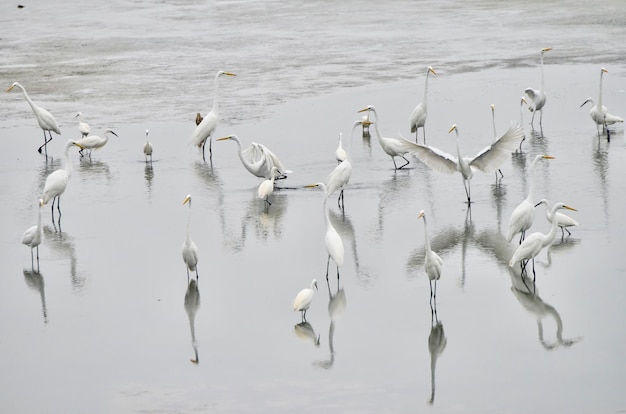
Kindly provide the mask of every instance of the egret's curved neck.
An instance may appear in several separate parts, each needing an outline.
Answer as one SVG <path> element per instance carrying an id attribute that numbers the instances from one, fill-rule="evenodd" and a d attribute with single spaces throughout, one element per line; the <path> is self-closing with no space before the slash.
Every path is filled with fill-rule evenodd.
<path id="1" fill-rule="evenodd" d="M 327 228 L 333 227 L 330 221 L 329 212 L 329 208 L 327 204 L 328 196 L 328 195 L 325 188 L 323 188 L 324 192 L 323 211 L 325 221 Z"/>
<path id="2" fill-rule="evenodd" d="M 16 85 L 21 91 L 24 97 L 27 101 L 33 110 L 36 111 L 36 107 L 34 103 L 27 93 L 25 89 L 22 85 L 18 83 Z"/>
<path id="3" fill-rule="evenodd" d="M 38 218 L 37 231 L 41 233 L 42 231 L 41 222 L 42 216 L 41 212 L 42 208 L 40 204 L 39 207 L 39 211 Z"/>
<path id="4" fill-rule="evenodd" d="M 351 154 L 353 145 L 354 133 L 355 130 L 359 124 L 358 122 L 355 122 L 353 125 L 351 132 L 348 149 L 346 152 L 346 158 L 349 159 Z M 341 135 L 340 137 L 340 142 L 341 140 Z"/>
<path id="5" fill-rule="evenodd" d="M 215 76 L 214 85 L 214 98 L 212 112 L 216 115 L 217 115 L 219 110 L 218 107 L 218 102 L 219 84 L 218 80 L 220 75 L 219 74 Z"/>
<path id="6" fill-rule="evenodd" d="M 462 157 L 460 147 L 460 141 L 459 134 L 457 129 L 455 129 L 456 137 L 456 142 L 457 154 L 459 161 L 460 164 L 462 160 Z"/>
<path id="7" fill-rule="evenodd" d="M 545 235 L 543 235 L 543 243 L 542 243 L 544 247 L 551 243 L 555 236 L 556 236 L 557 230 L 557 220 L 555 219 L 555 215 L 557 210 L 556 208 L 552 208 L 550 214 L 553 219 L 551 225 L 550 231 Z"/>

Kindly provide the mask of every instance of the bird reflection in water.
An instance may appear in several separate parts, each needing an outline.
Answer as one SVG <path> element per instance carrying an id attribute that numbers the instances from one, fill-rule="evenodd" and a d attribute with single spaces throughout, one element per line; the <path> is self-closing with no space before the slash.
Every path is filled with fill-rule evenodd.
<path id="1" fill-rule="evenodd" d="M 184 299 L 184 306 L 188 317 L 192 343 L 195 357 L 189 361 L 195 364 L 199 364 L 199 360 L 198 349 L 195 332 L 195 318 L 200 305 L 200 296 L 196 279 L 192 278 L 189 282 L 187 290 Z"/>
<path id="2" fill-rule="evenodd" d="M 144 171 L 144 175 L 146 187 L 148 192 L 148 195 L 151 196 L 153 180 L 154 178 L 154 171 L 153 167 L 152 162 L 151 160 L 150 163 L 145 163 Z"/>
<path id="3" fill-rule="evenodd" d="M 305 320 L 299 323 L 294 326 L 294 332 L 298 338 L 308 342 L 312 342 L 316 347 L 320 347 L 320 335 L 316 334 L 312 326 L 309 322 Z"/>
<path id="4" fill-rule="evenodd" d="M 25 269 L 24 268 L 23 273 L 27 286 L 31 289 L 39 293 L 41 301 L 42 313 L 43 313 L 44 323 L 48 323 L 47 310 L 45 294 L 45 285 L 43 277 L 41 273 L 37 271 Z"/>
<path id="5" fill-rule="evenodd" d="M 435 374 L 437 361 L 445 349 L 447 344 L 447 338 L 445 334 L 442 322 L 438 319 L 436 307 L 431 305 L 431 328 L 428 340 L 428 345 L 430 356 L 431 382 L 431 395 L 428 404 L 434 404 L 435 396 Z"/>
<path id="6" fill-rule="evenodd" d="M 44 226 L 43 231 L 43 235 L 47 242 L 46 244 L 56 256 L 64 259 L 69 257 L 70 263 L 70 274 L 72 286 L 74 290 L 79 291 L 83 290 L 85 286 L 86 278 L 77 271 L 77 264 L 76 251 L 74 245 L 73 238 L 65 233 L 55 226 Z"/>
<path id="7" fill-rule="evenodd" d="M 316 361 L 313 364 L 318 367 L 329 369 L 334 365 L 335 357 L 334 340 L 335 328 L 336 322 L 340 316 L 344 314 L 347 302 L 346 301 L 346 296 L 344 288 L 338 288 L 335 294 L 332 294 L 330 284 L 327 283 L 329 295 L 328 312 L 330 319 L 328 338 L 330 356 L 328 360 Z"/>

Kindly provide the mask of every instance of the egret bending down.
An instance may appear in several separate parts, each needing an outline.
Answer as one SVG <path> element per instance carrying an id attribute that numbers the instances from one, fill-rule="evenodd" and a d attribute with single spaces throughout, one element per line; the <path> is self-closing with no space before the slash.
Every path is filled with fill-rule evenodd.
<path id="1" fill-rule="evenodd" d="M 24 97 L 31 107 L 40 127 L 43 131 L 44 137 L 44 143 L 37 150 L 40 154 L 44 148 L 46 157 L 47 155 L 47 143 L 52 140 L 51 130 L 60 136 L 61 132 L 56 120 L 51 113 L 35 104 L 29 96 L 23 86 L 18 82 L 14 82 L 7 90 L 9 93 L 13 88 L 18 87 L 22 92 Z M 48 131 L 49 139 L 46 136 L 46 131 Z"/>
<path id="2" fill-rule="evenodd" d="M 312 302 L 314 292 L 313 288 L 318 289 L 317 280 L 313 278 L 310 288 L 305 288 L 300 291 L 297 295 L 294 301 L 293 307 L 294 311 L 300 311 L 301 313 L 302 321 L 306 321 L 306 312 L 309 308 Z"/>
<path id="3" fill-rule="evenodd" d="M 37 256 L 38 270 L 39 268 L 39 257 L 38 246 L 40 245 L 42 237 L 41 215 L 41 211 L 44 204 L 42 199 L 39 199 L 38 206 L 38 221 L 37 225 L 32 226 L 25 231 L 22 238 L 22 244 L 29 246 L 31 250 L 31 266 L 34 270 L 34 265 L 33 250 L 35 247 L 37 251 L 36 258 Z"/>
<path id="4" fill-rule="evenodd" d="M 564 237 L 564 231 L 567 231 L 568 237 L 572 234 L 568 229 L 568 227 L 572 227 L 579 226 L 579 223 L 577 221 L 565 214 L 560 212 L 556 212 L 555 216 L 551 214 L 549 206 L 549 201 L 546 199 L 542 199 L 534 206 L 537 207 L 543 204 L 546 206 L 546 211 L 545 215 L 550 225 L 556 217 L 557 226 L 562 230 L 562 240 Z"/>
<path id="5" fill-rule="evenodd" d="M 416 143 L 418 142 L 418 129 L 422 127 L 424 139 L 424 144 L 426 144 L 425 125 L 427 117 L 427 101 L 428 79 L 430 73 L 437 75 L 433 68 L 429 66 L 427 70 L 426 75 L 424 89 L 424 93 L 422 101 L 417 105 L 411 114 L 409 118 L 410 130 L 415 133 Z"/>
<path id="6" fill-rule="evenodd" d="M 271 173 L 272 167 L 276 167 L 278 171 L 277 178 L 286 178 L 286 174 L 291 173 L 291 171 L 286 169 L 282 163 L 275 154 L 264 145 L 253 142 L 247 148 L 242 150 L 241 143 L 237 135 L 233 134 L 216 140 L 217 141 L 231 140 L 236 142 L 238 146 L 238 155 L 243 166 L 252 174 L 257 177 L 271 179 Z"/>
<path id="7" fill-rule="evenodd" d="M 442 269 L 443 261 L 437 253 L 431 250 L 430 240 L 429 240 L 425 213 L 422 209 L 418 214 L 418 219 L 422 218 L 424 222 L 425 248 L 425 270 L 428 276 L 429 280 L 431 300 L 436 302 L 436 288 L 437 282 L 440 278 Z M 433 292 L 433 280 L 435 287 Z"/>
<path id="8" fill-rule="evenodd" d="M 183 205 L 189 203 L 189 206 L 187 222 L 187 234 L 186 239 L 182 247 L 182 256 L 185 263 L 186 264 L 188 280 L 189 280 L 189 271 L 196 271 L 196 279 L 198 279 L 197 262 L 198 264 L 198 250 L 196 245 L 193 241 L 190 236 L 191 205 L 191 195 L 187 195 L 183 202 Z"/>
<path id="9" fill-rule="evenodd" d="M 534 126 L 534 118 L 537 111 L 540 111 L 540 126 L 542 126 L 542 122 L 543 108 L 545 105 L 546 99 L 546 95 L 544 89 L 544 78 L 543 57 L 544 53 L 547 53 L 553 49 L 549 47 L 547 48 L 543 48 L 540 53 L 541 79 L 541 84 L 539 90 L 537 90 L 530 88 L 526 88 L 525 92 L 529 99 L 530 100 L 529 109 L 533 113 L 531 121 L 531 126 Z"/>

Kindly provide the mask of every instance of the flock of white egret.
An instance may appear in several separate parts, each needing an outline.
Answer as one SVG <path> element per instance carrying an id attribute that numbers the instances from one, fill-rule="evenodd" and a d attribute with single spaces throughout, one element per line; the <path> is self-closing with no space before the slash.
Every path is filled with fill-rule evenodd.
<path id="1" fill-rule="evenodd" d="M 375 107 L 369 105 L 357 112 L 366 114 L 363 118 L 353 123 L 350 138 L 351 145 L 355 129 L 361 125 L 365 131 L 372 123 L 381 148 L 392 160 L 396 171 L 403 168 L 411 162 L 406 156 L 411 154 L 433 170 L 449 174 L 459 173 L 462 179 L 469 209 L 472 203 L 470 183 L 474 172 L 495 173 L 497 182 L 500 167 L 514 151 L 520 150 L 525 136 L 520 124 L 513 125 L 501 136 L 497 138 L 494 121 L 494 135 L 492 143 L 472 157 L 464 156 L 461 150 L 459 128 L 453 124 L 448 133 L 456 132 L 456 157 L 433 146 L 426 145 L 427 96 L 429 74 L 438 75 L 430 65 L 426 72 L 423 97 L 409 117 L 410 132 L 415 134 L 415 143 L 401 137 L 384 137 L 380 131 L 380 117 Z M 512 267 L 519 263 L 523 270 L 532 259 L 534 275 L 534 259 L 555 237 L 558 228 L 570 234 L 568 227 L 579 226 L 575 220 L 558 211 L 562 209 L 577 210 L 563 203 L 555 203 L 552 207 L 545 198 L 538 202 L 535 198 L 534 170 L 539 163 L 554 158 L 546 153 L 535 156 L 528 173 L 529 193 L 514 210 L 510 218 L 507 241 L 511 242 L 520 233 L 519 246 L 508 263 Z M 64 148 L 64 166 L 47 176 L 41 197 L 38 201 L 38 224 L 29 228 L 23 235 L 22 243 L 31 248 L 31 262 L 34 268 L 33 250 L 37 249 L 37 266 L 39 259 L 38 247 L 41 242 L 41 210 L 51 199 L 53 222 L 55 201 L 60 218 L 60 198 L 66 188 L 72 172 L 72 164 L 69 153 L 71 147 L 78 146 L 82 157 L 84 149 L 90 152 L 106 145 L 110 135 L 118 135 L 108 128 L 102 137 L 93 135 L 82 113 L 78 112 L 76 116 L 81 139 L 68 140 Z M 338 164 L 328 175 L 325 181 L 305 186 L 310 188 L 319 187 L 323 192 L 323 213 L 326 225 L 325 244 L 328 255 L 326 275 L 327 281 L 331 257 L 336 267 L 337 279 L 344 260 L 343 240 L 330 222 L 328 198 L 339 190 L 338 207 L 343 210 L 343 192 L 350 179 L 353 168 L 349 151 L 343 147 L 342 134 L 339 134 L 339 144 L 334 154 Z M 253 142 L 244 149 L 237 135 L 228 135 L 215 141 L 234 140 L 238 147 L 238 155 L 244 168 L 253 175 L 263 179 L 258 188 L 258 197 L 263 200 L 267 210 L 271 205 L 270 197 L 274 192 L 275 180 L 285 178 L 290 172 L 270 149 L 261 144 Z M 223 76 L 237 76 L 231 72 L 218 71 L 214 79 L 213 108 L 203 117 L 199 112 L 196 117 L 196 127 L 190 139 L 191 144 L 202 149 L 202 156 L 205 161 L 205 145 L 209 142 L 209 161 L 212 157 L 212 143 L 220 118 L 219 114 L 218 81 Z M 7 90 L 19 89 L 30 106 L 44 135 L 44 142 L 37 151 L 47 155 L 47 145 L 52 139 L 51 132 L 62 133 L 52 114 L 34 103 L 20 83 L 15 82 Z M 437 253 L 431 250 L 425 213 L 422 209 L 417 217 L 424 220 L 425 244 L 425 271 L 431 283 L 431 301 L 436 301 L 436 282 L 441 276 L 443 261 Z M 602 79 L 607 70 L 601 67 L 598 102 L 589 97 L 580 107 L 591 101 L 590 115 L 599 130 L 600 126 L 610 140 L 609 126 L 624 119 L 608 113 L 602 101 Z M 533 114 L 531 126 L 536 113 L 540 112 L 539 121 L 540 127 L 547 96 L 544 90 L 543 57 L 552 48 L 544 48 L 540 52 L 541 82 L 539 89 L 527 88 L 520 102 L 520 108 L 526 103 Z M 191 195 L 187 195 L 182 204 L 189 204 L 186 239 L 182 248 L 182 254 L 189 279 L 189 272 L 195 272 L 198 278 L 198 249 L 191 237 Z M 301 311 L 303 322 L 313 297 L 313 288 L 317 288 L 317 280 L 313 279 L 310 287 L 299 292 L 294 301 L 294 311 Z M 526 237 L 526 232 L 534 223 L 535 207 L 546 204 L 546 216 L 551 228 L 547 233 L 536 232 Z M 146 163 L 152 162 L 153 146 L 148 139 L 147 129 L 143 149 Z M 418 142 L 418 128 L 423 130 L 423 143 Z M 405 162 L 399 166 L 395 162 L 398 157 Z"/>

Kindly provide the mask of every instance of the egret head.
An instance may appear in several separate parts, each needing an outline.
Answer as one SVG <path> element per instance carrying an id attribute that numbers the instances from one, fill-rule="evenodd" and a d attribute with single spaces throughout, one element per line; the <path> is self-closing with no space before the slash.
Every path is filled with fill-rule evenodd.
<path id="1" fill-rule="evenodd" d="M 311 286 L 313 288 L 314 286 L 316 290 L 320 290 L 318 288 L 318 283 L 316 279 L 313 279 Z"/>
<path id="2" fill-rule="evenodd" d="M 233 73 L 224 71 L 219 71 L 217 75 L 218 77 L 223 75 L 232 76 L 237 76 Z"/>
<path id="3" fill-rule="evenodd" d="M 146 138 L 148 136 L 149 132 L 149 131 L 147 128 L 145 132 L 146 134 Z"/>
<path id="4" fill-rule="evenodd" d="M 546 199 L 541 199 L 536 205 L 535 203 L 535 207 L 537 207 L 543 204 L 545 204 L 547 206 L 549 205 L 549 201 Z"/>
<path id="5" fill-rule="evenodd" d="M 6 91 L 6 92 L 10 92 L 14 87 L 19 85 L 19 83 L 18 82 L 14 82 Z"/>
<path id="6" fill-rule="evenodd" d="M 236 136 L 234 135 L 228 135 L 230 136 L 226 136 L 218 139 L 215 141 L 220 141 L 232 139 L 236 138 Z"/>
<path id="7" fill-rule="evenodd" d="M 603 67 L 601 69 L 601 75 L 604 73 L 608 73 L 608 70 Z"/>
<path id="8" fill-rule="evenodd" d="M 457 125 L 456 124 L 452 124 L 454 125 L 449 129 L 448 133 L 451 133 L 452 131 L 456 131 L 457 135 L 458 133 Z"/>
<path id="9" fill-rule="evenodd" d="M 520 105 L 524 104 L 528 104 L 526 100 L 525 101 L 525 97 L 521 97 L 520 104 Z"/>
<path id="10" fill-rule="evenodd" d="M 592 99 L 591 97 L 587 99 L 579 106 L 582 107 L 586 104 L 590 102 L 591 102 L 593 106 L 594 102 L 593 97 Z"/>
<path id="11" fill-rule="evenodd" d="M 367 111 L 374 111 L 375 113 L 375 107 L 370 105 L 368 105 L 368 106 L 358 111 L 358 113 L 364 112 Z"/>
<path id="12" fill-rule="evenodd" d="M 418 219 L 419 219 L 425 216 L 425 214 L 424 210 L 420 210 L 419 214 L 418 215 Z"/>
<path id="13" fill-rule="evenodd" d="M 183 202 L 183 206 L 184 205 L 189 202 L 190 204 L 191 202 L 191 196 L 189 193 L 185 198 Z"/>
<path id="14" fill-rule="evenodd" d="M 84 146 L 79 143 L 75 141 L 70 140 L 66 145 L 67 146 L 71 146 L 73 145 L 78 147 L 82 150 L 86 149 L 85 148 Z"/>
<path id="15" fill-rule="evenodd" d="M 543 48 L 541 51 L 542 54 L 548 52 L 552 50 L 552 48 L 550 47 L 545 47 L 547 48 Z"/>
<path id="16" fill-rule="evenodd" d="M 437 75 L 434 69 L 430 66 L 428 67 L 427 76 L 429 72 L 430 73 L 431 73 L 436 76 Z"/>
<path id="17" fill-rule="evenodd" d="M 491 106 L 492 114 L 495 110 L 495 104 L 491 104 Z"/>
<path id="18" fill-rule="evenodd" d="M 548 155 L 543 155 L 542 158 L 545 159 L 555 159 L 555 157 Z"/>

